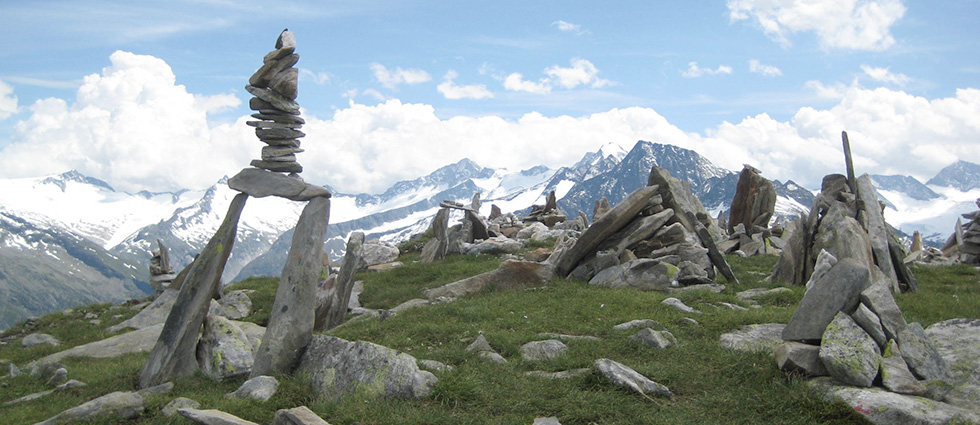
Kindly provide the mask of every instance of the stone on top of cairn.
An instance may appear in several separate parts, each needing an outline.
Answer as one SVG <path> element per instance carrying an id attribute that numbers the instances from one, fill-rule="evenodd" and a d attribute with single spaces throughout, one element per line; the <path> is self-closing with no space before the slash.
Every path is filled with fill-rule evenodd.
<path id="1" fill-rule="evenodd" d="M 330 197 L 331 193 L 323 187 L 305 183 L 298 175 L 304 169 L 296 160 L 296 154 L 303 152 L 299 139 L 305 136 L 301 129 L 305 121 L 300 116 L 299 104 L 295 102 L 297 95 L 298 72 L 294 66 L 300 58 L 295 52 L 296 43 L 294 35 L 287 29 L 282 32 L 276 42 L 276 49 L 265 55 L 262 66 L 250 77 L 245 89 L 255 96 L 249 102 L 250 108 L 257 111 L 246 124 L 255 128 L 255 134 L 265 145 L 261 151 L 261 159 L 252 160 L 251 165 L 256 168 L 246 168 L 229 180 L 229 187 L 254 197 L 277 196 L 297 201 L 306 201 L 316 197 Z"/>

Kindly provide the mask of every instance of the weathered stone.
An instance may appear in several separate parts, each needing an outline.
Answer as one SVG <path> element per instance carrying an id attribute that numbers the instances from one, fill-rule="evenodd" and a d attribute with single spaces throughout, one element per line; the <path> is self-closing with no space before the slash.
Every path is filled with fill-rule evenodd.
<path id="1" fill-rule="evenodd" d="M 884 349 L 888 342 L 879 319 L 875 314 L 862 303 L 861 302 L 851 316 L 860 327 L 873 338 L 880 348 Z"/>
<path id="2" fill-rule="evenodd" d="M 519 241 L 501 236 L 487 239 L 477 244 L 470 246 L 465 253 L 468 255 L 487 255 L 514 254 L 523 248 L 523 244 Z"/>
<path id="3" fill-rule="evenodd" d="M 218 316 L 208 315 L 205 320 L 202 335 L 197 347 L 197 360 L 203 374 L 215 380 L 221 380 L 246 375 L 250 373 L 253 363 L 253 357 L 257 348 L 252 345 L 244 331 L 228 319 Z"/>
<path id="4" fill-rule="evenodd" d="M 257 423 L 245 420 L 231 414 L 214 409 L 202 410 L 191 408 L 181 408 L 177 410 L 180 415 L 196 423 L 204 425 L 258 425 Z"/>
<path id="5" fill-rule="evenodd" d="M 576 369 L 573 369 L 555 372 L 541 371 L 532 371 L 524 372 L 523 376 L 529 376 L 542 378 L 555 380 L 556 379 L 565 379 L 585 375 L 590 373 L 591 369 L 585 368 L 580 368 Z"/>
<path id="6" fill-rule="evenodd" d="M 575 269 L 570 272 L 569 277 L 586 281 L 590 280 L 597 274 L 602 271 L 620 264 L 619 257 L 615 251 L 599 251 L 593 256 L 581 262 Z"/>
<path id="7" fill-rule="evenodd" d="M 278 380 L 271 376 L 261 375 L 252 377 L 243 383 L 238 389 L 231 393 L 226 394 L 225 398 L 253 399 L 255 400 L 268 401 L 277 392 L 279 385 Z"/>
<path id="8" fill-rule="evenodd" d="M 249 163 L 254 167 L 265 169 L 270 171 L 279 172 L 299 173 L 303 171 L 303 167 L 299 164 L 295 162 L 273 161 L 257 160 L 253 160 Z"/>
<path id="9" fill-rule="evenodd" d="M 594 219 L 594 223 L 587 229 L 571 248 L 563 253 L 556 263 L 556 274 L 560 277 L 566 277 L 582 259 L 592 255 L 604 240 L 624 227 L 633 220 L 639 211 L 645 208 L 650 199 L 658 190 L 658 186 L 647 186 L 634 191 L 615 207 L 610 210 L 600 218 Z"/>
<path id="10" fill-rule="evenodd" d="M 316 311 L 315 318 L 314 330 L 320 330 L 331 329 L 343 323 L 350 303 L 353 288 L 355 272 L 359 270 L 365 262 L 364 257 L 365 252 L 370 253 L 372 262 L 378 260 L 379 256 L 376 249 L 370 248 L 365 251 L 364 236 L 363 232 L 352 232 L 349 237 L 345 252 L 344 260 L 336 277 L 332 293 L 328 298 L 324 306 Z M 378 244 L 369 244 L 378 247 L 387 248 L 386 246 Z"/>
<path id="11" fill-rule="evenodd" d="M 914 377 L 908 367 L 906 362 L 902 356 L 897 343 L 892 339 L 885 348 L 880 365 L 880 370 L 882 385 L 889 390 L 896 393 L 922 396 L 927 395 L 927 388 Z"/>
<path id="12" fill-rule="evenodd" d="M 736 297 L 740 300 L 747 301 L 752 301 L 767 296 L 778 294 L 787 294 L 792 293 L 791 289 L 784 287 L 771 288 L 773 289 L 761 288 L 755 288 L 736 293 Z"/>
<path id="13" fill-rule="evenodd" d="M 897 334 L 907 327 L 907 323 L 901 311 L 897 305 L 890 289 L 887 285 L 874 283 L 871 287 L 864 290 L 860 295 L 861 303 L 867 306 L 880 319 L 882 327 L 887 339 L 897 339 Z"/>
<path id="14" fill-rule="evenodd" d="M 338 338 L 316 334 L 303 357 L 298 371 L 308 374 L 312 391 L 316 394 L 334 398 L 349 394 L 403 398 L 413 398 L 424 397 L 428 395 L 437 379 L 431 372 L 419 370 L 415 357 L 379 345 L 363 341 L 351 342 Z"/>
<path id="15" fill-rule="evenodd" d="M 597 248 L 601 251 L 611 249 L 618 254 L 640 242 L 649 238 L 659 231 L 674 214 L 674 210 L 665 210 L 653 215 L 638 217 L 621 230 L 610 236 Z M 658 240 L 663 239 L 658 236 Z"/>
<path id="16" fill-rule="evenodd" d="M 911 323 L 903 330 L 899 332 L 896 339 L 902 355 L 911 370 L 916 376 L 927 380 L 944 379 L 947 371 L 947 364 L 930 340 L 919 323 Z"/>
<path id="17" fill-rule="evenodd" d="M 276 412 L 273 420 L 272 425 L 331 425 L 306 406 L 300 406 L 290 409 L 281 409 Z"/>
<path id="18" fill-rule="evenodd" d="M 456 298 L 460 296 L 490 288 L 498 290 L 542 286 L 551 281 L 554 276 L 553 268 L 545 263 L 528 262 L 512 260 L 506 260 L 497 269 L 468 278 L 424 291 L 424 296 L 431 301 L 441 297 Z"/>
<path id="19" fill-rule="evenodd" d="M 295 68 L 289 68 L 275 74 L 269 82 L 269 88 L 280 95 L 289 100 L 295 100 L 298 94 L 298 70 Z"/>
<path id="20" fill-rule="evenodd" d="M 761 171 L 749 165 L 745 164 L 739 176 L 735 194 L 731 204 L 731 215 L 728 224 L 729 233 L 733 232 L 735 224 L 743 224 L 748 228 L 757 225 L 768 227 L 768 223 L 773 214 L 776 201 L 776 194 L 772 182 L 761 176 Z"/>
<path id="21" fill-rule="evenodd" d="M 477 357 L 494 363 L 501 364 L 505 364 L 509 362 L 498 353 L 491 351 L 481 351 L 477 353 Z"/>
<path id="22" fill-rule="evenodd" d="M 56 387 L 65 383 L 68 381 L 68 372 L 66 368 L 62 367 L 57 369 L 47 381 L 46 384 L 49 387 Z"/>
<path id="23" fill-rule="evenodd" d="M 178 414 L 178 409 L 199 409 L 202 405 L 195 400 L 183 397 L 177 397 L 162 408 L 161 413 L 166 417 L 172 417 Z"/>
<path id="24" fill-rule="evenodd" d="M 742 326 L 739 330 L 728 333 L 722 334 L 719 339 L 719 343 L 724 347 L 738 351 L 755 352 L 761 351 L 768 352 L 772 350 L 783 342 L 781 336 L 786 325 L 780 324 L 757 324 Z"/>
<path id="25" fill-rule="evenodd" d="M 114 392 L 89 401 L 75 407 L 66 410 L 51 418 L 37 424 L 38 425 L 52 425 L 73 424 L 81 422 L 89 422 L 107 418 L 134 419 L 145 411 L 145 398 L 136 392 Z"/>
<path id="26" fill-rule="evenodd" d="M 567 352 L 568 348 L 565 344 L 558 340 L 552 339 L 548 340 L 528 342 L 520 347 L 520 351 L 523 359 L 528 362 L 546 360 L 556 358 Z"/>
<path id="27" fill-rule="evenodd" d="M 813 242 L 812 253 L 819 253 L 822 248 L 834 255 L 839 261 L 847 258 L 852 258 L 869 268 L 874 266 L 873 256 L 869 236 L 857 221 L 851 216 L 851 212 L 842 203 L 836 202 L 824 216 L 820 222 Z"/>
<path id="28" fill-rule="evenodd" d="M 700 314 L 701 312 L 688 306 L 680 300 L 671 296 L 670 298 L 664 299 L 661 304 L 672 307 L 682 312 L 687 313 L 691 313 Z"/>
<path id="29" fill-rule="evenodd" d="M 651 395 L 656 396 L 661 396 L 670 398 L 672 394 L 668 388 L 646 377 L 625 365 L 606 358 L 595 360 L 594 368 L 611 382 L 615 385 L 630 389 L 649 399 Z"/>
<path id="30" fill-rule="evenodd" d="M 881 356 L 878 346 L 870 336 L 862 329 L 844 312 L 838 312 L 831 323 L 826 327 L 819 354 L 821 360 L 831 376 L 840 382 L 850 385 L 865 387 L 871 386 L 878 373 Z"/>
<path id="31" fill-rule="evenodd" d="M 655 349 L 664 349 L 677 344 L 677 340 L 670 332 L 665 330 L 661 331 L 656 331 L 650 328 L 646 328 L 630 337 L 630 341 L 637 342 Z"/>
<path id="32" fill-rule="evenodd" d="M 177 298 L 180 289 L 167 289 L 162 292 L 153 302 L 132 317 L 118 324 L 108 327 L 106 331 L 113 332 L 128 328 L 137 329 L 142 329 L 147 327 L 164 323 Z"/>
<path id="33" fill-rule="evenodd" d="M 489 220 L 493 220 L 497 218 L 502 216 L 502 212 L 500 208 L 495 204 L 491 204 L 491 212 L 488 218 Z"/>
<path id="34" fill-rule="evenodd" d="M 594 336 L 584 335 L 571 335 L 567 334 L 544 332 L 546 333 L 539 333 L 538 336 L 541 337 L 561 340 L 564 341 L 601 341 L 602 339 Z"/>
<path id="35" fill-rule="evenodd" d="M 668 289 L 678 274 L 678 269 L 673 265 L 650 259 L 638 259 L 623 264 L 608 268 L 598 273 L 589 281 L 589 285 L 611 288 L 631 287 L 643 290 L 651 290 L 664 291 Z"/>
<path id="36" fill-rule="evenodd" d="M 495 351 L 483 335 L 481 334 L 476 337 L 476 338 L 464 351 L 468 352 Z"/>
<path id="37" fill-rule="evenodd" d="M 529 251 L 524 254 L 524 259 L 528 261 L 539 262 L 545 261 L 549 258 L 552 253 L 552 251 L 546 248 L 539 248 L 532 251 Z"/>
<path id="38" fill-rule="evenodd" d="M 378 241 L 370 241 L 362 244 L 358 251 L 361 258 L 361 270 L 370 266 L 392 262 L 396 260 L 400 253 L 399 249 L 395 246 L 389 243 Z"/>
<path id="39" fill-rule="evenodd" d="M 667 330 L 664 326 L 658 322 L 650 319 L 638 319 L 627 322 L 622 323 L 614 326 L 613 329 L 620 330 L 629 330 L 637 328 L 650 328 L 654 330 Z"/>
<path id="40" fill-rule="evenodd" d="M 867 231 L 870 238 L 870 243 L 875 263 L 881 271 L 883 271 L 894 284 L 897 290 L 898 280 L 894 266 L 892 262 L 888 244 L 889 238 L 886 224 L 878 202 L 879 196 L 875 190 L 871 177 L 867 174 L 863 174 L 857 181 L 857 196 L 863 203 L 867 219 Z"/>
<path id="41" fill-rule="evenodd" d="M 440 208 L 433 221 L 432 226 L 434 237 L 427 243 L 423 249 L 420 262 L 431 262 L 445 258 L 448 250 L 449 241 L 448 238 L 448 230 L 449 208 Z"/>
<path id="42" fill-rule="evenodd" d="M 536 417 L 531 425 L 561 425 L 561 424 L 557 417 Z"/>
<path id="43" fill-rule="evenodd" d="M 807 291 L 783 332 L 782 336 L 784 340 L 805 342 L 820 341 L 828 324 L 832 321 L 837 313 L 841 311 L 853 311 L 857 306 L 861 292 L 871 286 L 869 269 L 854 259 L 849 258 L 840 261 L 835 265 L 819 280 L 813 283 L 812 287 Z"/>
<path id="44" fill-rule="evenodd" d="M 827 376 L 829 373 L 819 357 L 820 346 L 811 345 L 794 342 L 785 342 L 775 347 L 773 351 L 773 357 L 779 369 L 784 372 L 789 373 L 798 373 L 807 376 Z"/>
<path id="45" fill-rule="evenodd" d="M 241 319 L 251 314 L 252 306 L 251 300 L 245 291 L 237 290 L 223 294 L 221 298 L 217 302 L 220 307 L 220 316 L 234 320 Z"/>
<path id="46" fill-rule="evenodd" d="M 296 114 L 300 112 L 299 106 L 296 102 L 268 89 L 254 86 L 250 84 L 245 87 L 248 92 L 266 102 L 275 109 L 288 113 Z"/>
<path id="47" fill-rule="evenodd" d="M 516 239 L 531 239 L 535 234 L 548 231 L 548 227 L 542 223 L 538 222 L 531 222 L 517 232 L 515 236 Z"/>
<path id="48" fill-rule="evenodd" d="M 828 402 L 842 402 L 851 407 L 870 422 L 878 425 L 901 424 L 911 424 L 934 425 L 958 423 L 980 423 L 980 414 L 958 407 L 919 397 L 897 394 L 881 388 L 858 388 L 836 385 L 832 379 L 824 377 L 809 381 L 809 385 Z"/>
<path id="49" fill-rule="evenodd" d="M 286 262 L 281 276 L 266 332 L 255 358 L 251 377 L 289 373 L 295 367 L 312 336 L 315 319 L 316 296 L 315 287 L 323 266 L 320 255 L 323 249 L 323 243 L 328 224 L 330 204 L 329 198 L 321 198 L 312 199 L 302 212 L 295 229 Z"/>
<path id="50" fill-rule="evenodd" d="M 158 340 L 140 374 L 140 387 L 144 388 L 170 381 L 177 377 L 189 375 L 197 369 L 195 354 L 198 335 L 211 300 L 218 290 L 221 276 L 235 240 L 237 225 L 248 194 L 238 194 L 232 201 L 224 221 L 201 253 L 192 264 L 175 303 L 165 323 Z"/>
<path id="51" fill-rule="evenodd" d="M 953 319 L 933 324 L 925 330 L 925 334 L 942 357 L 947 365 L 948 379 L 954 384 L 969 384 L 980 386 L 980 343 L 980 319 Z M 980 396 L 976 400 L 976 405 L 980 405 Z"/>
<path id="52" fill-rule="evenodd" d="M 279 173 L 256 168 L 245 168 L 228 180 L 229 187 L 236 190 L 258 198 L 269 196 L 277 196 L 296 201 L 306 201 L 318 197 L 330 198 L 331 194 L 329 190 L 323 187 L 305 183 L 302 178 L 284 175 Z"/>
<path id="53" fill-rule="evenodd" d="M 449 372 L 455 369 L 454 367 L 438 361 L 432 360 L 418 360 L 418 364 L 420 368 L 433 372 Z"/>
<path id="54" fill-rule="evenodd" d="M 50 335 L 41 333 L 33 333 L 24 337 L 21 342 L 21 345 L 26 348 L 30 348 L 42 345 L 56 346 L 60 345 L 60 341 L 56 338 Z"/>

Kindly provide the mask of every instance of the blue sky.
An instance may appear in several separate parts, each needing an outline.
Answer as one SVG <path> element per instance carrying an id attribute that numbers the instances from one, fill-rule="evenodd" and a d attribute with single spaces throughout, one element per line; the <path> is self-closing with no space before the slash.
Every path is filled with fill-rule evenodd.
<path id="1" fill-rule="evenodd" d="M 390 1 L 266 2 L 207 0 L 162 2 L 70 1 L 3 2 L 0 7 L 7 25 L 0 55 L 0 177 L 25 177 L 75 168 L 126 190 L 169 190 L 208 186 L 223 175 L 233 174 L 257 155 L 260 145 L 244 124 L 249 96 L 243 87 L 283 27 L 295 32 L 300 56 L 300 98 L 308 135 L 299 161 L 307 167 L 306 180 L 348 191 L 380 191 L 396 180 L 413 178 L 466 156 L 488 167 L 564 166 L 610 142 L 628 149 L 638 139 L 677 144 L 697 151 L 722 166 L 736 170 L 750 162 L 768 176 L 816 187 L 824 174 L 840 171 L 840 130 L 849 130 L 861 172 L 912 175 L 924 181 L 957 158 L 980 163 L 980 2 L 975 0 L 919 1 L 883 0 L 737 0 L 706 2 L 647 1 L 437 2 Z"/>

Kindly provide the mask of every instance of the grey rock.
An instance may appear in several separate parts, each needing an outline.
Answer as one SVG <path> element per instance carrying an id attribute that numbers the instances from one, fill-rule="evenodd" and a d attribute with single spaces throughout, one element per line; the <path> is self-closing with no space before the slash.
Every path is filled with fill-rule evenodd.
<path id="1" fill-rule="evenodd" d="M 519 230 L 515 236 L 516 239 L 530 239 L 536 234 L 549 231 L 548 227 L 544 224 L 540 222 L 535 222 L 530 223 L 520 230 Z"/>
<path id="2" fill-rule="evenodd" d="M 531 425 L 561 425 L 561 424 L 557 417 L 536 417 Z"/>
<path id="3" fill-rule="evenodd" d="M 492 238 L 488 239 L 467 248 L 466 255 L 485 255 L 514 254 L 523 248 L 523 244 L 519 241 L 502 236 Z"/>
<path id="4" fill-rule="evenodd" d="M 198 368 L 195 355 L 199 332 L 213 296 L 220 286 L 220 278 L 235 241 L 238 221 L 248 195 L 238 193 L 232 201 L 224 221 L 198 257 L 190 266 L 174 306 L 167 319 L 156 343 L 140 374 L 140 387 L 145 388 L 191 374 Z"/>
<path id="5" fill-rule="evenodd" d="M 839 312 L 825 330 L 819 354 L 821 360 L 832 377 L 842 383 L 862 387 L 870 387 L 878 373 L 881 357 L 879 348 L 872 338 L 845 313 Z"/>
<path id="6" fill-rule="evenodd" d="M 688 318 L 687 317 L 679 319 L 678 318 L 677 323 L 678 323 L 686 325 L 696 326 L 700 325 L 698 321 L 692 318 Z"/>
<path id="7" fill-rule="evenodd" d="M 449 209 L 444 207 L 440 208 L 433 220 L 432 225 L 434 236 L 423 248 L 420 260 L 422 262 L 431 262 L 440 260 L 447 255 L 449 242 L 448 235 L 448 229 Z"/>
<path id="8" fill-rule="evenodd" d="M 809 279 L 805 284 L 808 289 L 812 286 L 813 282 L 820 280 L 831 268 L 837 264 L 838 260 L 834 255 L 825 250 L 821 250 L 818 254 L 814 267 Z"/>
<path id="9" fill-rule="evenodd" d="M 715 304 L 718 307 L 736 311 L 747 311 L 748 309 L 739 305 L 725 302 L 719 302 Z"/>
<path id="10" fill-rule="evenodd" d="M 427 396 L 438 379 L 431 372 L 419 370 L 415 357 L 375 344 L 362 341 L 351 342 L 338 338 L 321 335 L 315 335 L 301 361 L 298 369 L 299 373 L 308 374 L 311 390 L 316 394 L 323 395 L 329 398 L 336 398 L 348 394 L 360 394 L 368 396 L 380 396 L 400 398 L 417 398 Z"/>
<path id="11" fill-rule="evenodd" d="M 882 385 L 889 390 L 896 393 L 922 396 L 927 395 L 927 388 L 915 378 L 909 369 L 896 342 L 892 339 L 888 344 L 883 354 L 880 366 L 880 370 Z"/>
<path id="12" fill-rule="evenodd" d="M 807 291 L 783 332 L 783 340 L 804 342 L 821 340 L 825 329 L 839 311 L 851 311 L 857 306 L 860 293 L 871 285 L 869 268 L 854 259 L 846 258 L 835 265 Z"/>
<path id="13" fill-rule="evenodd" d="M 300 112 L 299 106 L 295 101 L 288 99 L 281 95 L 271 90 L 265 88 L 253 86 L 250 84 L 245 87 L 248 92 L 271 105 L 275 109 L 288 113 L 297 114 Z"/>
<path id="14" fill-rule="evenodd" d="M 132 419 L 142 414 L 145 410 L 145 398 L 136 392 L 114 392 L 102 396 L 66 410 L 38 424 L 39 425 L 50 425 L 73 424 L 81 422 L 89 422 L 107 418 Z"/>
<path id="15" fill-rule="evenodd" d="M 671 298 L 664 299 L 661 304 L 672 307 L 682 312 L 687 313 L 701 314 L 701 312 L 688 306 L 678 299 L 673 297 L 669 297 Z"/>
<path id="16" fill-rule="evenodd" d="M 454 298 L 491 288 L 498 290 L 544 286 L 554 278 L 554 271 L 550 264 L 511 260 L 505 260 L 497 269 L 431 289 L 426 290 L 422 293 L 430 302 L 443 297 Z"/>
<path id="17" fill-rule="evenodd" d="M 656 331 L 650 328 L 646 328 L 630 337 L 630 341 L 637 342 L 655 349 L 663 349 L 675 345 L 677 342 L 676 338 L 668 331 Z"/>
<path id="18" fill-rule="evenodd" d="M 676 295 L 690 292 L 703 291 L 719 294 L 727 287 L 723 284 L 711 283 L 709 284 L 698 284 L 689 286 L 673 287 L 667 288 L 665 292 L 670 295 Z"/>
<path id="19" fill-rule="evenodd" d="M 601 341 L 602 339 L 594 336 L 582 335 L 572 335 L 556 333 L 539 333 L 538 336 L 541 337 L 560 340 L 565 341 Z"/>
<path id="20" fill-rule="evenodd" d="M 57 369 L 47 382 L 46 385 L 50 387 L 56 387 L 62 385 L 68 381 L 68 372 L 66 368 L 62 367 Z"/>
<path id="21" fill-rule="evenodd" d="M 464 351 L 469 352 L 495 351 L 486 339 L 481 333 Z"/>
<path id="22" fill-rule="evenodd" d="M 957 423 L 980 423 L 980 414 L 958 407 L 920 397 L 897 394 L 881 388 L 857 388 L 848 386 L 836 385 L 831 378 L 821 377 L 809 381 L 810 387 L 828 402 L 842 402 L 853 408 L 871 423 L 883 425 L 894 424 L 911 424 L 934 425 Z"/>
<path id="23" fill-rule="evenodd" d="M 776 347 L 773 351 L 773 357 L 779 369 L 784 372 L 789 373 L 798 373 L 807 376 L 825 376 L 829 374 L 819 357 L 820 346 L 806 344 L 795 342 L 784 342 Z"/>
<path id="24" fill-rule="evenodd" d="M 197 360 L 203 374 L 217 381 L 247 375 L 251 372 L 256 347 L 252 345 L 244 331 L 228 319 L 218 316 L 208 315 L 205 320 L 202 335 L 197 347 Z"/>
<path id="25" fill-rule="evenodd" d="M 528 362 L 546 360 L 556 358 L 564 354 L 569 348 L 559 340 L 551 339 L 549 340 L 528 342 L 520 347 L 520 351 L 523 359 Z"/>
<path id="26" fill-rule="evenodd" d="M 862 202 L 864 206 L 863 211 L 867 219 L 866 226 L 875 263 L 881 271 L 885 273 L 896 289 L 899 287 L 895 267 L 892 262 L 888 243 L 889 239 L 887 226 L 878 203 L 879 196 L 874 187 L 871 178 L 868 174 L 864 174 L 857 179 L 857 196 Z"/>
<path id="27" fill-rule="evenodd" d="M 272 376 L 263 375 L 250 378 L 246 381 L 234 392 L 226 394 L 225 398 L 253 399 L 255 400 L 268 401 L 277 392 L 279 385 L 278 380 Z"/>
<path id="28" fill-rule="evenodd" d="M 269 88 L 275 92 L 290 100 L 295 100 L 298 94 L 298 70 L 295 68 L 289 68 L 275 74 L 269 82 Z"/>
<path id="29" fill-rule="evenodd" d="M 884 349 L 888 342 L 888 340 L 881 325 L 881 323 L 877 315 L 876 315 L 862 303 L 861 303 L 851 316 L 858 325 L 873 338 L 880 348 Z"/>
<path id="30" fill-rule="evenodd" d="M 61 359 L 69 357 L 110 358 L 125 354 L 139 352 L 147 352 L 153 348 L 160 336 L 163 324 L 156 325 L 75 347 L 37 359 L 36 364 L 42 364 L 60 361 Z"/>
<path id="31" fill-rule="evenodd" d="M 742 326 L 739 330 L 722 334 L 719 339 L 719 343 L 723 346 L 738 351 L 754 352 L 763 351 L 768 352 L 772 350 L 783 342 L 781 335 L 786 325 L 780 324 L 756 324 Z"/>
<path id="32" fill-rule="evenodd" d="M 60 363 L 42 363 L 40 364 L 32 365 L 30 372 L 31 377 L 39 381 L 47 381 L 54 377 L 59 369 L 67 368 L 66 366 Z"/>
<path id="33" fill-rule="evenodd" d="M 575 269 L 570 272 L 569 277 L 586 281 L 590 280 L 598 273 L 611 267 L 619 265 L 619 255 L 614 251 L 599 251 L 593 256 L 586 260 L 581 262 Z"/>
<path id="34" fill-rule="evenodd" d="M 658 322 L 650 319 L 637 319 L 631 321 L 622 323 L 614 326 L 613 329 L 620 330 L 629 330 L 639 328 L 650 328 L 656 330 L 667 330 L 664 326 Z"/>
<path id="35" fill-rule="evenodd" d="M 301 406 L 290 409 L 282 409 L 277 411 L 273 420 L 272 425 L 331 425 L 324 420 L 306 406 Z"/>
<path id="36" fill-rule="evenodd" d="M 179 293 L 179 289 L 166 289 L 147 306 L 141 310 L 134 316 L 118 324 L 108 327 L 106 331 L 114 332 L 128 328 L 135 329 L 142 329 L 151 326 L 164 323 Z"/>
<path id="37" fill-rule="evenodd" d="M 289 373 L 295 367 L 311 339 L 315 322 L 316 294 L 315 285 L 324 267 L 321 257 L 329 217 L 330 203 L 329 198 L 314 198 L 303 210 L 295 228 L 286 263 L 283 268 L 266 332 L 255 358 L 250 377 L 256 377 L 261 375 Z"/>
<path id="38" fill-rule="evenodd" d="M 362 259 L 361 264 L 363 268 L 380 264 L 390 263 L 396 260 L 400 253 L 399 249 L 393 245 L 378 241 L 364 243 L 360 248 L 359 253 Z"/>
<path id="39" fill-rule="evenodd" d="M 307 201 L 317 197 L 329 198 L 331 195 L 330 191 L 323 187 L 305 183 L 303 179 L 297 176 L 289 176 L 279 173 L 257 168 L 245 168 L 228 180 L 229 187 L 257 198 L 269 196 L 275 196 L 297 201 Z M 277 149 L 294 149 L 286 147 Z"/>
<path id="40" fill-rule="evenodd" d="M 331 329 L 343 323 L 352 297 L 355 273 L 361 268 L 363 262 L 364 232 L 352 232 L 349 236 L 342 265 L 334 280 L 334 285 L 325 301 L 316 307 L 314 330 Z"/>
<path id="41" fill-rule="evenodd" d="M 65 391 L 78 388 L 85 387 L 86 384 L 77 380 L 71 379 L 55 387 L 55 391 Z"/>
<path id="42" fill-rule="evenodd" d="M 872 286 L 862 292 L 860 296 L 861 303 L 865 305 L 879 317 L 885 335 L 889 339 L 897 339 L 897 335 L 907 327 L 907 323 L 900 309 L 895 301 L 894 297 L 889 287 L 876 281 Z"/>
<path id="43" fill-rule="evenodd" d="M 524 376 L 529 376 L 547 379 L 566 379 L 587 374 L 591 372 L 591 369 L 585 368 L 581 368 L 577 369 L 573 369 L 555 372 L 541 371 L 532 371 L 524 372 Z"/>
<path id="44" fill-rule="evenodd" d="M 449 372 L 453 370 L 453 367 L 444 363 L 433 360 L 418 360 L 418 365 L 422 368 L 429 371 L 436 372 Z"/>
<path id="45" fill-rule="evenodd" d="M 588 284 L 608 288 L 623 288 L 628 287 L 645 290 L 667 291 L 679 271 L 676 266 L 651 259 L 636 259 L 604 270 L 595 275 Z"/>
<path id="46" fill-rule="evenodd" d="M 868 268 L 874 267 L 870 238 L 868 234 L 854 218 L 851 211 L 844 207 L 842 203 L 836 202 L 820 221 L 814 240 L 812 252 L 818 253 L 822 248 L 834 255 L 838 260 L 853 259 Z"/>
<path id="47" fill-rule="evenodd" d="M 477 353 L 477 357 L 486 360 L 493 362 L 493 363 L 504 364 L 508 363 L 508 361 L 498 353 L 491 351 L 481 351 Z"/>
<path id="48" fill-rule="evenodd" d="M 248 421 L 228 413 L 213 409 L 201 410 L 190 408 L 182 408 L 177 410 L 180 415 L 198 424 L 207 425 L 259 425 L 254 422 Z"/>
<path id="49" fill-rule="evenodd" d="M 246 292 L 241 290 L 226 292 L 218 302 L 221 307 L 221 316 L 234 320 L 241 319 L 251 314 L 252 306 L 251 300 Z"/>
<path id="50" fill-rule="evenodd" d="M 251 160 L 250 163 L 251 166 L 275 172 L 294 173 L 300 173 L 303 171 L 303 167 L 297 162 L 283 161 Z"/>
<path id="51" fill-rule="evenodd" d="M 26 348 L 30 348 L 35 347 L 41 345 L 45 345 L 56 346 L 60 345 L 60 341 L 56 338 L 50 335 L 41 333 L 33 333 L 24 337 L 21 342 L 21 345 Z"/>
<path id="52" fill-rule="evenodd" d="M 136 392 L 141 396 L 146 397 L 168 394 L 173 390 L 174 386 L 173 382 L 166 382 L 161 384 L 141 389 Z"/>
<path id="53" fill-rule="evenodd" d="M 753 301 L 759 298 L 775 294 L 792 293 L 791 289 L 783 287 L 769 289 L 765 288 L 755 288 L 736 293 L 736 297 L 740 300 L 745 301 Z"/>
<path id="54" fill-rule="evenodd" d="M 650 396 L 661 396 L 670 398 L 672 394 L 668 388 L 646 377 L 625 365 L 606 358 L 595 360 L 594 368 L 607 379 L 615 385 L 630 389 L 651 400 Z"/>
<path id="55" fill-rule="evenodd" d="M 177 397 L 162 408 L 161 413 L 166 417 L 172 417 L 178 414 L 178 409 L 199 409 L 202 405 L 195 400 L 183 397 Z"/>
<path id="56" fill-rule="evenodd" d="M 618 254 L 640 242 L 648 239 L 660 230 L 674 215 L 674 210 L 668 209 L 650 216 L 638 217 L 621 230 L 610 236 L 599 246 L 599 250 L 611 249 Z M 665 241 L 664 238 L 658 236 L 657 240 Z M 667 244 L 670 242 L 663 242 Z"/>
<path id="57" fill-rule="evenodd" d="M 925 380 L 944 379 L 947 371 L 947 364 L 930 340 L 919 323 L 911 323 L 903 330 L 899 332 L 896 339 L 902 355 L 911 370 L 917 376 Z"/>
<path id="58" fill-rule="evenodd" d="M 980 385 L 980 319 L 953 319 L 933 324 L 924 330 L 928 338 L 947 364 L 948 378 L 953 384 L 967 384 Z M 980 399 L 976 399 L 978 405 L 980 405 Z"/>
<path id="59" fill-rule="evenodd" d="M 19 367 L 18 367 L 13 363 L 9 363 L 9 377 L 13 378 L 21 375 L 23 373 L 22 372 Z"/>

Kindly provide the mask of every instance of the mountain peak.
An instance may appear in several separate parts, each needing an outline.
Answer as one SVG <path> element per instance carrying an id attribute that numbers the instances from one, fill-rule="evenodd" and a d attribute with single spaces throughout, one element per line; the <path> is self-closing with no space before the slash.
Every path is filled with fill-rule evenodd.
<path id="1" fill-rule="evenodd" d="M 965 192 L 974 189 L 980 188 L 980 165 L 962 160 L 960 160 L 942 169 L 936 176 L 929 180 L 926 184 L 945 187 L 951 187 Z"/>
<path id="2" fill-rule="evenodd" d="M 65 191 L 68 182 L 76 182 L 90 185 L 110 191 L 115 193 L 115 189 L 105 182 L 96 178 L 86 176 L 74 169 L 57 175 L 48 176 L 40 181 L 41 184 L 52 184 L 59 187 L 63 193 Z"/>

